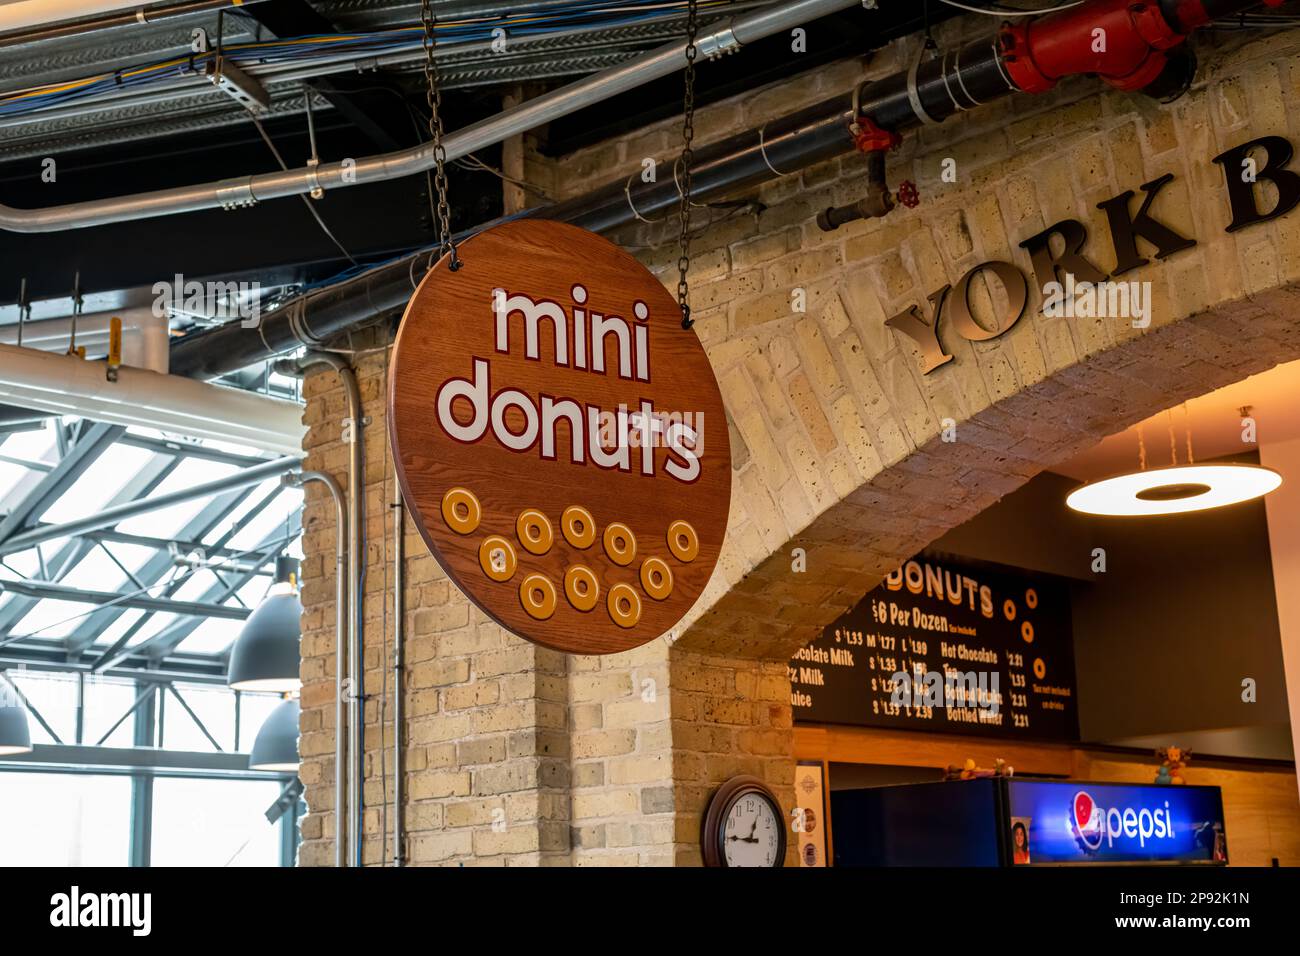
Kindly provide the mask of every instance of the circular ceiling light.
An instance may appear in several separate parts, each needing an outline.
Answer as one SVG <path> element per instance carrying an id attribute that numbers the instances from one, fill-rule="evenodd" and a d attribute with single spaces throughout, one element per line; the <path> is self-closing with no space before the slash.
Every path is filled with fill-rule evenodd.
<path id="1" fill-rule="evenodd" d="M 1211 464 L 1178 465 L 1121 475 L 1086 484 L 1073 491 L 1066 499 L 1067 506 L 1082 513 L 1105 516 L 1152 516 L 1187 513 L 1231 505 L 1261 497 L 1276 489 L 1282 482 L 1282 476 L 1271 469 L 1249 464 Z"/>

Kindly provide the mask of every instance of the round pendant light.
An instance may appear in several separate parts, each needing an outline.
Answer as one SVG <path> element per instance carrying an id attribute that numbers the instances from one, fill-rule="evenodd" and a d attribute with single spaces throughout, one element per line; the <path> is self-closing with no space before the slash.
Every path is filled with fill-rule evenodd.
<path id="1" fill-rule="evenodd" d="M 19 702 L 9 702 L 0 698 L 0 757 L 31 752 L 32 748 L 26 708 Z M 0 685 L 0 695 L 3 695 L 5 688 Z"/>
<path id="2" fill-rule="evenodd" d="M 1271 469 L 1251 464 L 1208 463 L 1164 467 L 1115 476 L 1086 484 L 1072 492 L 1066 499 L 1067 506 L 1082 513 L 1104 516 L 1155 516 L 1195 512 L 1236 504 L 1261 497 L 1276 489 L 1282 482 L 1282 476 Z"/>
<path id="3" fill-rule="evenodd" d="M 300 760 L 298 745 L 300 709 L 299 700 L 290 698 L 285 700 L 272 711 L 258 732 L 249 757 L 249 769 L 281 771 L 298 771 Z"/>
<path id="4" fill-rule="evenodd" d="M 301 688 L 300 669 L 300 622 L 302 606 L 294 585 L 296 578 L 296 562 L 288 558 L 277 561 L 277 582 L 247 620 L 231 651 L 227 681 L 232 689 L 253 691 L 294 692 Z"/>

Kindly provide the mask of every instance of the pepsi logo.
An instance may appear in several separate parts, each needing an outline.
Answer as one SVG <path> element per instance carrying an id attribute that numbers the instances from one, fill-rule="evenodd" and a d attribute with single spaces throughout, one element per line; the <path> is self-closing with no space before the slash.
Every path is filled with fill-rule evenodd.
<path id="1" fill-rule="evenodd" d="M 1075 836 L 1087 852 L 1099 849 L 1105 833 L 1104 822 L 1105 812 L 1097 806 L 1091 795 L 1084 791 L 1078 791 L 1073 798 L 1073 810 L 1072 827 Z"/>
<path id="2" fill-rule="evenodd" d="M 1148 839 L 1175 839 L 1175 830 L 1168 801 L 1154 810 L 1144 807 L 1136 810 L 1131 807 L 1101 807 L 1087 791 L 1077 791 L 1073 798 L 1071 822 L 1074 836 L 1085 852 L 1093 853 L 1099 850 L 1104 839 L 1108 848 L 1114 847 L 1116 840 L 1137 840 L 1139 848 L 1145 848 Z"/>

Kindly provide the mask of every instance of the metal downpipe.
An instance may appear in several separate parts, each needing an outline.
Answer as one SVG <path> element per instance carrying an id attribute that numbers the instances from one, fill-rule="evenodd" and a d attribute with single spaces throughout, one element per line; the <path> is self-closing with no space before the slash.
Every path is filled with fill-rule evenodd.
<path id="1" fill-rule="evenodd" d="M 394 664 L 393 750 L 394 764 L 393 829 L 394 867 L 405 866 L 403 826 L 404 787 L 403 783 L 404 711 L 404 677 L 405 655 L 404 648 L 405 626 L 404 576 L 406 511 L 400 485 L 394 481 L 392 509 L 396 528 L 394 544 L 393 608 L 394 620 Z"/>
<path id="2" fill-rule="evenodd" d="M 327 473 L 315 471 L 285 474 L 281 480 L 286 486 L 299 487 L 311 482 L 319 482 L 325 485 L 334 501 L 336 517 L 336 612 L 335 773 L 334 798 L 335 822 L 335 867 L 346 867 L 345 843 L 348 830 L 345 814 L 345 769 L 347 756 L 346 739 L 343 730 L 346 719 L 344 704 L 345 689 L 344 683 L 347 658 L 349 610 L 348 587 L 350 562 L 348 517 L 344 502 L 344 493 L 337 480 Z"/>
<path id="3" fill-rule="evenodd" d="M 364 702 L 362 665 L 363 607 L 361 584 L 364 543 L 363 504 L 364 468 L 363 414 L 361 397 L 354 370 L 338 355 L 326 352 L 308 352 L 295 363 L 301 371 L 318 364 L 326 364 L 337 373 L 344 387 L 350 420 L 344 422 L 344 433 L 349 439 L 349 470 L 347 490 L 349 543 L 347 568 L 349 603 L 347 654 L 347 684 L 344 688 L 347 706 L 348 776 L 347 794 L 348 832 L 348 865 L 361 866 L 362 782 L 364 754 Z"/>

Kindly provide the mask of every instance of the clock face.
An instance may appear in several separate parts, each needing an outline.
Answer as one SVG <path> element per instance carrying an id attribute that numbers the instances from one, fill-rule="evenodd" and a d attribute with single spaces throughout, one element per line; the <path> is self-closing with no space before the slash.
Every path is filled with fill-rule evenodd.
<path id="1" fill-rule="evenodd" d="M 784 852 L 782 822 L 779 810 L 763 793 L 752 791 L 741 794 L 728 809 L 723 822 L 722 835 L 722 851 L 727 867 L 777 867 L 783 865 L 782 857 Z"/>

